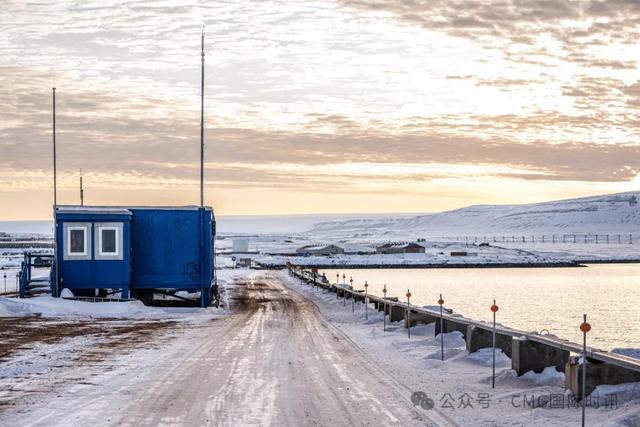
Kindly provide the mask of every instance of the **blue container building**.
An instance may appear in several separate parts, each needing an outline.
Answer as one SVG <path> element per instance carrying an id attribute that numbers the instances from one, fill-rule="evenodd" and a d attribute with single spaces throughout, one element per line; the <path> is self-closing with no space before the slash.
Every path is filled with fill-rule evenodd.
<path id="1" fill-rule="evenodd" d="M 214 290 L 214 260 L 215 218 L 211 207 L 186 206 L 182 207 L 113 207 L 59 206 L 55 208 L 57 263 L 52 269 L 51 291 L 53 296 L 59 296 L 62 289 L 67 288 L 77 296 L 91 296 L 120 291 L 123 298 L 136 298 L 149 303 L 155 293 L 174 294 L 177 290 L 200 294 L 199 305 L 206 308 L 212 302 Z"/>

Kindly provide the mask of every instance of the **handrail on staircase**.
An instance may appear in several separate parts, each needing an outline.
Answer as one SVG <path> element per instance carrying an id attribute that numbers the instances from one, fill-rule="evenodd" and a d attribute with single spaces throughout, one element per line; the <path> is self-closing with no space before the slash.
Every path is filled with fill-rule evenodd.
<path id="1" fill-rule="evenodd" d="M 29 294 L 29 284 L 37 280 L 32 280 L 31 272 L 33 267 L 41 267 L 51 265 L 55 256 L 48 254 L 36 254 L 29 252 L 25 252 L 23 260 L 21 263 L 21 269 L 19 273 L 19 298 L 25 298 Z M 46 259 L 51 259 L 51 264 L 47 262 L 41 262 Z"/>

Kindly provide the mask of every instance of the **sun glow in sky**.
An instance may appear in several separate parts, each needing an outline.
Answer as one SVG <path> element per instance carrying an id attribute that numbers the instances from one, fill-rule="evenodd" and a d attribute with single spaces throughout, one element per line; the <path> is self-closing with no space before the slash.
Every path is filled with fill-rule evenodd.
<path id="1" fill-rule="evenodd" d="M 221 215 L 348 212 L 427 212 L 480 203 L 517 203 L 638 189 L 640 169 L 640 4 L 630 0 L 566 0 L 524 1 L 443 0 L 424 2 L 401 0 L 274 1 L 141 1 L 117 0 L 35 3 L 11 0 L 0 9 L 0 96 L 0 220 L 48 218 L 51 210 L 51 87 L 57 86 L 57 109 L 60 203 L 78 203 L 78 169 L 84 170 L 87 204 L 189 204 L 198 203 L 200 30 L 206 24 L 206 201 Z"/>

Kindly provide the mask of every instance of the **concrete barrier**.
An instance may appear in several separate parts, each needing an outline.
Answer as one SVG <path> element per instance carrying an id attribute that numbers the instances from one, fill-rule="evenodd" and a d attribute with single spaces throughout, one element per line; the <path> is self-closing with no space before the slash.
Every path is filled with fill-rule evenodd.
<path id="1" fill-rule="evenodd" d="M 640 381 L 640 372 L 611 364 L 603 362 L 594 361 L 587 358 L 586 387 L 586 394 L 588 395 L 600 384 L 613 385 Z M 579 399 L 581 398 L 582 388 L 582 367 L 579 363 L 580 356 L 571 356 L 565 367 L 565 387 L 569 390 Z"/>
<path id="2" fill-rule="evenodd" d="M 546 367 L 555 367 L 558 371 L 563 372 L 569 360 L 570 351 L 528 340 L 526 337 L 513 337 L 512 342 L 512 349 L 511 353 L 512 367 L 516 372 L 519 377 L 527 372 L 532 371 L 539 373 L 543 371 Z"/>
<path id="3" fill-rule="evenodd" d="M 356 302 L 360 302 L 365 303 L 365 296 L 364 291 L 355 290 L 353 295 Z"/>
<path id="4" fill-rule="evenodd" d="M 457 322 L 454 320 L 444 318 L 443 321 L 443 327 L 444 333 L 448 333 L 456 331 L 460 331 L 465 339 L 467 335 L 467 323 L 461 322 Z M 435 323 L 435 334 L 436 336 L 441 333 L 440 319 Z"/>
<path id="5" fill-rule="evenodd" d="M 389 316 L 389 320 L 390 322 L 394 322 L 404 320 L 406 312 L 406 310 L 404 307 L 397 305 L 387 304 L 387 308 Z"/>
<path id="6" fill-rule="evenodd" d="M 397 302 L 398 298 L 396 297 L 388 297 L 385 299 L 380 299 L 377 304 L 377 307 L 378 311 L 384 311 L 386 315 L 390 314 L 390 307 L 393 302 Z"/>
<path id="7" fill-rule="evenodd" d="M 471 353 L 475 352 L 482 348 L 492 347 L 493 345 L 492 331 L 488 330 L 476 325 L 467 325 L 467 333 L 465 337 L 467 350 Z M 502 333 L 498 330 L 496 333 L 496 347 L 503 351 L 508 357 L 511 357 L 512 351 L 512 343 L 513 339 L 512 335 Z"/>
<path id="8" fill-rule="evenodd" d="M 428 314 L 411 310 L 410 317 L 410 326 L 412 327 L 418 324 L 426 324 L 433 323 L 440 320 L 439 318 Z M 405 318 L 405 329 L 409 326 L 407 321 Z"/>

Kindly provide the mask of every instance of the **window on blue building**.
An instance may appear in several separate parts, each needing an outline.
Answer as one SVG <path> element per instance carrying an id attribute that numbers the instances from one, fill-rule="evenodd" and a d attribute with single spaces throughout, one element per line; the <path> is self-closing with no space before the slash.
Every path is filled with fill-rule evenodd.
<path id="1" fill-rule="evenodd" d="M 115 227 L 99 227 L 99 255 L 118 255 L 118 229 Z"/>
<path id="2" fill-rule="evenodd" d="M 87 255 L 86 244 L 86 229 L 78 227 L 71 227 L 68 229 L 69 235 L 69 254 L 76 255 Z"/>

